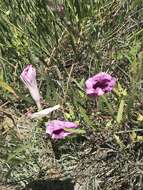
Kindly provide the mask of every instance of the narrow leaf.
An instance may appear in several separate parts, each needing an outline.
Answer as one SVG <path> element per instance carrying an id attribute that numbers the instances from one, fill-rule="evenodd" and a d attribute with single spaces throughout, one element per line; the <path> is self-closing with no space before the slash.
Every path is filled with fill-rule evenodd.
<path id="1" fill-rule="evenodd" d="M 123 114 L 125 102 L 124 99 L 121 99 L 118 111 L 116 120 L 118 123 L 119 124 L 120 124 L 123 118 Z"/>
<path id="2" fill-rule="evenodd" d="M 0 80 L 0 87 L 4 88 L 3 89 L 8 91 L 18 98 L 17 94 L 15 92 L 12 87 L 7 84 L 7 83 L 2 80 Z"/>
<path id="3" fill-rule="evenodd" d="M 64 130 L 71 133 L 80 134 L 85 134 L 87 132 L 85 130 L 81 129 L 74 129 L 68 128 L 64 128 Z"/>
<path id="4" fill-rule="evenodd" d="M 86 110 L 82 107 L 80 105 L 79 110 L 80 114 L 85 123 L 89 126 L 93 127 L 93 122 L 91 120 L 89 115 L 87 115 Z"/>

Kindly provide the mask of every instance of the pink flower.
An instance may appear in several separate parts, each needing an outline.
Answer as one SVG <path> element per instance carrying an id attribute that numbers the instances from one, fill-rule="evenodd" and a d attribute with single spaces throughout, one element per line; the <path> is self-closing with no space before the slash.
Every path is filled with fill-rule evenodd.
<path id="1" fill-rule="evenodd" d="M 104 94 L 105 93 L 111 92 L 114 87 L 116 83 L 116 79 L 114 78 L 110 75 L 106 73 L 102 72 L 101 72 L 86 80 L 85 84 L 86 88 L 86 91 L 87 95 L 94 97 L 100 96 Z"/>
<path id="2" fill-rule="evenodd" d="M 55 120 L 48 122 L 46 125 L 46 133 L 50 135 L 52 139 L 62 139 L 71 134 L 71 133 L 65 130 L 67 128 L 77 128 L 78 126 L 78 125 L 72 122 L 66 121 Z"/>
<path id="3" fill-rule="evenodd" d="M 38 109 L 41 109 L 41 105 L 40 100 L 41 96 L 40 95 L 39 90 L 37 86 L 36 75 L 36 69 L 32 67 L 34 66 L 31 65 L 27 65 L 26 68 L 25 67 L 20 76 L 20 77 L 23 82 L 29 90 L 30 93 L 34 101 L 36 102 Z"/>

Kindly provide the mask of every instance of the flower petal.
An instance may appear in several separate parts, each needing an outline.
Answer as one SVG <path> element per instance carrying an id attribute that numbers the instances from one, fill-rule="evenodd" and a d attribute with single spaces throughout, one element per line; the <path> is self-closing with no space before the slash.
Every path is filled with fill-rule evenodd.
<path id="1" fill-rule="evenodd" d="M 93 76 L 86 80 L 85 84 L 86 88 L 86 91 L 87 95 L 94 97 L 100 96 L 104 94 L 105 93 L 111 92 L 114 87 L 116 83 L 116 79 L 114 78 L 110 75 L 104 72 L 101 72 Z"/>
<path id="2" fill-rule="evenodd" d="M 77 128 L 78 126 L 78 125 L 72 122 L 66 121 L 54 120 L 52 121 L 47 123 L 46 126 L 46 133 L 47 133 L 52 137 L 50 138 L 57 139 L 62 139 L 67 136 L 71 134 L 71 133 L 64 130 L 64 128 Z"/>
<path id="3" fill-rule="evenodd" d="M 33 113 L 28 116 L 32 119 L 35 118 L 41 118 L 46 116 L 52 112 L 60 108 L 60 105 L 58 105 L 48 108 L 45 109 L 38 112 Z"/>
<path id="4" fill-rule="evenodd" d="M 35 102 L 36 102 L 38 109 L 41 109 L 41 105 L 40 100 L 41 98 L 37 84 L 36 77 L 36 69 L 31 65 L 27 65 L 25 69 L 22 72 L 20 76 L 20 77 L 22 81 L 29 90 L 30 93 Z"/>

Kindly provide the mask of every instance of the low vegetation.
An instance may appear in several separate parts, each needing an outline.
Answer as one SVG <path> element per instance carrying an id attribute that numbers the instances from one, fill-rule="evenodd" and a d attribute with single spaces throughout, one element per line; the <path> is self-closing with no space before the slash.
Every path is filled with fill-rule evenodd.
<path id="1" fill-rule="evenodd" d="M 0 181 L 2 189 L 43 189 L 44 190 L 60 188 L 79 190 L 122 190 L 126 189 L 135 190 L 139 190 L 143 189 L 143 168 L 142 164 L 143 158 L 143 19 L 143 4 L 142 0 L 63 0 L 56 1 L 32 0 L 23 1 L 17 0 L 10 1 L 6 0 L 0 0 L 0 119 Z M 43 118 L 33 118 L 29 117 L 29 113 L 34 113 L 38 111 L 37 107 L 28 90 L 23 83 L 20 76 L 24 68 L 30 64 L 36 69 L 36 78 L 41 97 L 41 109 L 60 105 L 60 107 Z M 113 90 L 100 96 L 90 97 L 86 92 L 86 84 L 87 79 L 101 72 L 107 73 L 117 80 Z M 73 133 L 62 139 L 55 139 L 50 136 L 54 131 L 46 133 L 46 123 L 54 120 L 71 121 L 79 128 L 71 129 L 66 128 L 66 133 Z"/>

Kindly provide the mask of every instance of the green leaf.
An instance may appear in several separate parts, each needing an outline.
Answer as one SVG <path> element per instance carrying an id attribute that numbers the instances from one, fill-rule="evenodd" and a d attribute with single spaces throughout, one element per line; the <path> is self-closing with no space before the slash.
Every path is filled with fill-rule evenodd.
<path id="1" fill-rule="evenodd" d="M 0 73 L 0 80 L 3 80 L 3 70 L 1 68 Z"/>
<path id="2" fill-rule="evenodd" d="M 82 129 L 78 129 L 68 128 L 64 128 L 64 130 L 71 133 L 80 134 L 85 134 L 86 132 L 86 131 Z"/>
<path id="3" fill-rule="evenodd" d="M 138 116 L 137 120 L 139 121 L 143 121 L 143 115 L 142 114 L 138 114 Z"/>
<path id="4" fill-rule="evenodd" d="M 105 103 L 106 104 L 111 115 L 114 116 L 114 112 L 113 108 L 111 104 L 106 97 L 107 96 L 101 96 L 102 99 Z"/>
<path id="5" fill-rule="evenodd" d="M 88 126 L 93 127 L 93 123 L 90 118 L 91 117 L 87 115 L 86 110 L 82 107 L 80 106 L 79 108 L 81 117 L 82 117 L 84 121 Z"/>
<path id="6" fill-rule="evenodd" d="M 22 154 L 29 148 L 30 148 L 31 145 L 29 144 L 23 144 L 25 145 L 21 145 L 16 148 L 13 153 L 10 154 L 7 159 L 8 162 L 12 160 L 17 158 Z"/>
<path id="7" fill-rule="evenodd" d="M 124 99 L 121 99 L 118 111 L 116 120 L 118 124 L 120 124 L 123 118 L 123 114 L 125 102 Z"/>
<path id="8" fill-rule="evenodd" d="M 132 142 L 135 142 L 137 140 L 137 136 L 136 132 L 132 131 L 133 132 L 129 134 L 130 136 L 131 141 L 132 139 Z"/>
<path id="9" fill-rule="evenodd" d="M 124 148 L 125 146 L 121 140 L 119 136 L 114 134 L 114 137 L 117 143 L 120 147 L 120 148 Z"/>
<path id="10" fill-rule="evenodd" d="M 127 90 L 122 88 L 121 84 L 118 82 L 116 86 L 117 87 L 113 89 L 113 92 L 119 97 L 123 96 L 127 96 Z"/>
<path id="11" fill-rule="evenodd" d="M 84 92 L 84 87 L 83 89 L 84 83 L 84 79 L 83 79 L 79 82 L 73 78 L 74 79 L 72 79 L 80 90 Z"/>
<path id="12" fill-rule="evenodd" d="M 17 94 L 15 92 L 11 86 L 10 86 L 2 80 L 0 80 L 0 87 L 1 87 L 5 90 L 6 90 L 11 93 L 18 98 Z"/>

